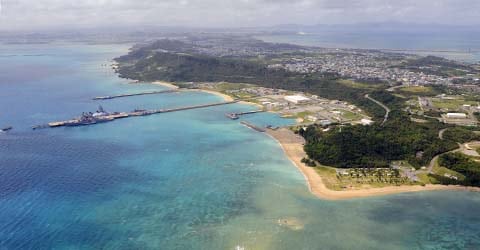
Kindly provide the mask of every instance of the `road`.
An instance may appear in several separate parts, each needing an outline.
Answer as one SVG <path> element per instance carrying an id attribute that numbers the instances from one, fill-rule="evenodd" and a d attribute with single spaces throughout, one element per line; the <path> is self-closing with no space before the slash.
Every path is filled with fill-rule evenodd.
<path id="1" fill-rule="evenodd" d="M 429 174 L 433 173 L 433 169 L 438 160 L 441 155 L 445 154 L 458 152 L 463 150 L 464 149 L 464 145 L 459 143 L 458 142 L 459 148 L 445 153 L 440 154 L 434 157 L 431 161 L 427 168 L 427 170 Z"/>
<path id="2" fill-rule="evenodd" d="M 391 111 L 387 106 L 371 97 L 367 94 L 366 93 L 365 98 L 366 98 L 374 102 L 380 106 L 384 109 L 385 109 L 386 113 L 385 114 L 384 120 L 381 125 L 383 126 L 388 120 L 389 116 L 389 114 Z"/>
<path id="3" fill-rule="evenodd" d="M 393 92 L 397 89 L 405 87 L 404 85 L 398 85 L 400 86 L 395 86 L 387 89 L 387 91 L 392 92 Z"/>
<path id="4" fill-rule="evenodd" d="M 438 134 L 439 139 L 443 140 L 443 138 L 444 140 L 443 135 L 448 128 L 444 128 L 446 129 L 443 129 L 439 131 L 439 136 Z"/>

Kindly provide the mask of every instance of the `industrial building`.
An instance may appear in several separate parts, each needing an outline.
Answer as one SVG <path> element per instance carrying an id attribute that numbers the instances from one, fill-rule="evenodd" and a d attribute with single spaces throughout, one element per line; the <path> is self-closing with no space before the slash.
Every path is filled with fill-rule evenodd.
<path id="1" fill-rule="evenodd" d="M 447 113 L 446 116 L 448 119 L 466 119 L 467 117 L 468 116 L 464 113 Z"/>
<path id="2" fill-rule="evenodd" d="M 289 102 L 296 104 L 306 104 L 310 102 L 312 100 L 304 96 L 298 95 L 293 95 L 291 96 L 285 96 L 284 99 Z"/>

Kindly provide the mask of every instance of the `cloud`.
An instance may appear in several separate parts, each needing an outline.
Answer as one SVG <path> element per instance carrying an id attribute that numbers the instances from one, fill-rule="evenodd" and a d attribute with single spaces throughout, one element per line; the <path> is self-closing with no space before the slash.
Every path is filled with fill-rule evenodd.
<path id="1" fill-rule="evenodd" d="M 475 0 L 322 0 L 173 0 L 1 0 L 0 29 L 31 29 L 69 27 L 84 27 L 122 25 L 140 25 L 144 24 L 167 26 L 236 27 L 253 26 L 263 26 L 294 23 L 300 24 L 378 22 L 388 21 L 455 24 L 480 24 L 480 1 Z"/>

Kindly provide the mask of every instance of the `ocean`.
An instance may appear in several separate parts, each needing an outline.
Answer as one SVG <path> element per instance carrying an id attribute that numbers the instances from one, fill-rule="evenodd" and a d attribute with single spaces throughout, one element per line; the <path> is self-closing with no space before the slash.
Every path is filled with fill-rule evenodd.
<path id="1" fill-rule="evenodd" d="M 147 90 L 160 90 L 164 87 L 147 84 L 129 84 L 128 80 L 118 78 L 109 66 L 111 59 L 128 52 L 128 45 L 58 44 L 37 45 L 0 45 L 0 127 L 13 126 L 14 130 L 0 135 L 0 249 L 297 249 L 480 249 L 480 214 L 476 211 L 480 204 L 480 193 L 447 191 L 404 194 L 344 201 L 328 201 L 319 199 L 310 194 L 303 177 L 286 157 L 280 147 L 273 139 L 226 118 L 224 112 L 253 110 L 253 106 L 238 104 L 121 120 L 87 127 L 61 128 L 32 131 L 30 126 L 74 117 L 85 111 L 95 111 L 100 104 L 108 111 L 128 111 L 138 108 L 165 108 L 222 101 L 220 97 L 202 92 L 191 92 L 133 97 L 99 102 L 91 97 Z M 294 122 L 269 113 L 261 113 L 242 118 L 259 125 L 285 125 Z"/>
<path id="2" fill-rule="evenodd" d="M 288 43 L 306 46 L 315 46 L 329 48 L 377 49 L 396 50 L 400 52 L 423 55 L 431 55 L 443 57 L 454 60 L 462 61 L 470 63 L 476 63 L 480 62 L 480 38 L 479 34 L 461 33 L 454 35 L 450 34 L 411 34 L 399 32 L 382 33 L 382 32 L 375 33 L 351 32 L 328 32 L 297 34 L 284 34 L 262 35 L 255 37 L 267 42 L 280 43 Z"/>

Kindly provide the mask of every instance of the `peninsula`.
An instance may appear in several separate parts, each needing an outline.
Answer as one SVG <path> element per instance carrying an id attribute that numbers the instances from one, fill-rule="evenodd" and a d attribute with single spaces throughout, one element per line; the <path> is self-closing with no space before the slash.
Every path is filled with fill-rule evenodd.
<path id="1" fill-rule="evenodd" d="M 266 111 L 275 112 L 284 117 L 295 118 L 298 124 L 289 128 L 267 129 L 267 133 L 281 144 L 285 152 L 306 177 L 311 191 L 319 197 L 329 199 L 342 199 L 408 192 L 434 190 L 476 190 L 480 184 L 480 154 L 476 151 L 480 144 L 470 142 L 480 141 L 480 132 L 476 128 L 480 111 L 480 100 L 476 94 L 480 65 L 462 63 L 436 57 L 367 50 L 334 50 L 285 44 L 273 44 L 251 39 L 228 39 L 242 42 L 237 44 L 221 42 L 226 37 L 206 36 L 193 41 L 185 38 L 166 39 L 135 47 L 129 54 L 116 59 L 117 63 L 115 67 L 121 77 L 148 82 L 170 82 L 182 89 L 199 90 L 219 94 L 228 100 L 242 101 L 256 104 Z"/>

